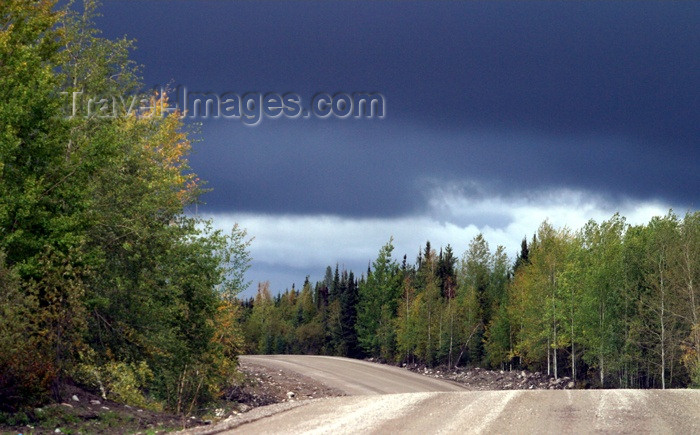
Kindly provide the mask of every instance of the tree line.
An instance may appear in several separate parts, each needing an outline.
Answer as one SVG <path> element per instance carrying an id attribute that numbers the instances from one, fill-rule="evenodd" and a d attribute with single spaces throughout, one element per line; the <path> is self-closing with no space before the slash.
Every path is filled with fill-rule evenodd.
<path id="1" fill-rule="evenodd" d="M 95 390 L 105 398 L 138 406 L 189 413 L 231 384 L 241 339 L 234 295 L 247 285 L 242 278 L 249 261 L 247 235 L 236 226 L 229 234 L 213 230 L 210 224 L 185 213 L 203 190 L 203 184 L 186 164 L 191 142 L 178 116 L 164 116 L 168 95 L 143 92 L 136 65 L 128 58 L 133 44 L 128 39 L 111 40 L 101 37 L 93 22 L 97 15 L 95 3 L 87 0 L 81 13 L 70 7 L 58 9 L 54 1 L 5 0 L 0 3 L 0 411 L 12 411 L 60 399 L 62 385 L 69 381 Z M 109 98 L 135 94 L 146 107 L 138 113 L 120 112 L 117 117 L 70 116 L 74 93 Z"/>
<path id="2" fill-rule="evenodd" d="M 468 366 L 545 371 L 554 377 L 569 376 L 580 386 L 624 388 L 656 388 L 700 386 L 700 212 L 687 213 L 682 219 L 671 212 L 664 217 L 655 217 L 645 225 L 630 225 L 618 213 L 602 223 L 591 221 L 578 230 L 558 229 L 545 220 L 530 240 L 524 239 L 513 263 L 501 245 L 492 251 L 482 235 L 475 236 L 459 259 L 450 245 L 435 251 L 428 241 L 413 263 L 394 260 L 392 239 L 383 246 L 367 271 L 358 277 L 351 272 L 327 267 L 324 280 L 312 284 L 307 278 L 301 290 L 291 289 L 272 297 L 268 283 L 260 283 L 255 297 L 241 300 L 245 351 L 253 353 L 296 353 L 378 358 L 391 363 L 417 363 L 429 365 Z"/>

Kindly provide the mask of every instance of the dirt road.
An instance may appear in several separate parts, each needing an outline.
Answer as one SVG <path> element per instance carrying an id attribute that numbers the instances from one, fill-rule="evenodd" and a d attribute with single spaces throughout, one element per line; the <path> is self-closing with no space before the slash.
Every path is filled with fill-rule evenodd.
<path id="1" fill-rule="evenodd" d="M 349 395 L 364 395 L 421 392 L 456 391 L 465 391 L 466 388 L 456 383 L 432 378 L 411 372 L 400 368 L 340 357 L 287 355 L 252 355 L 239 357 L 242 363 L 247 363 L 267 366 L 271 368 L 297 372 L 303 375 L 314 379 L 332 388 L 340 390 Z"/>
<path id="2" fill-rule="evenodd" d="M 459 385 L 424 377 L 401 369 L 341 358 L 286 356 L 252 357 L 256 363 L 300 372 L 346 392 L 349 396 L 307 401 L 274 413 L 262 413 L 259 419 L 238 426 L 228 433 L 256 434 L 263 433 L 500 433 L 583 432 L 700 433 L 700 390 L 597 390 L 463 391 Z"/>

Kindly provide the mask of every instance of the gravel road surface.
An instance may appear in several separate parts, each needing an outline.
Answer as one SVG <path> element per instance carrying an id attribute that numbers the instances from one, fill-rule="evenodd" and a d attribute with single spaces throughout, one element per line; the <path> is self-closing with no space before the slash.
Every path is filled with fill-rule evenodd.
<path id="1" fill-rule="evenodd" d="M 251 355 L 249 356 L 239 356 L 241 363 L 263 365 L 271 368 L 297 372 L 320 382 L 332 388 L 340 390 L 349 395 L 364 395 L 419 392 L 458 391 L 466 391 L 466 388 L 456 383 L 424 376 L 401 368 L 341 357 L 318 356 L 282 355 Z"/>
<path id="2" fill-rule="evenodd" d="M 426 377 L 398 368 L 343 358 L 308 356 L 243 356 L 242 360 L 275 368 L 300 372 L 331 387 L 344 391 L 348 396 L 313 400 L 287 404 L 279 408 L 262 407 L 252 411 L 243 422 L 229 421 L 226 427 L 211 432 L 238 434 L 283 433 L 419 433 L 550 433 L 554 432 L 581 433 L 605 432 L 624 433 L 669 433 L 700 434 L 700 390 L 546 390 L 466 391 L 458 384 Z"/>
<path id="3" fill-rule="evenodd" d="M 507 391 L 416 393 L 331 398 L 317 401 L 241 426 L 229 433 L 251 434 L 272 433 L 416 433 L 421 434 L 444 433 L 585 433 L 604 432 L 627 433 L 668 433 L 687 434 L 700 433 L 700 391 L 678 390 L 656 391 L 622 390 L 545 390 L 529 391 L 513 390 Z"/>

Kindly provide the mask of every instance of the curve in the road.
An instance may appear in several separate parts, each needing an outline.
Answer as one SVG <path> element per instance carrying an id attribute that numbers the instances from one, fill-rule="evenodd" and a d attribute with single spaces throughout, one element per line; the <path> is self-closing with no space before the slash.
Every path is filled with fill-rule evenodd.
<path id="1" fill-rule="evenodd" d="M 418 434 L 541 433 L 672 433 L 700 434 L 700 391 L 692 390 L 643 391 L 637 390 L 512 390 L 508 391 L 486 391 L 419 393 L 342 397 L 319 400 L 239 427 L 229 433 L 242 434 L 280 433 L 338 434 L 355 433 L 393 434 L 398 433 Z"/>
<path id="2" fill-rule="evenodd" d="M 467 389 L 459 384 L 420 375 L 400 368 L 347 358 L 324 356 L 290 355 L 249 355 L 239 357 L 241 362 L 262 365 L 270 368 L 293 371 L 320 381 L 330 387 L 340 390 L 349 395 L 365 395 L 422 392 L 463 391 Z"/>
<path id="3" fill-rule="evenodd" d="M 318 380 L 353 396 L 311 400 L 302 405 L 290 403 L 279 411 L 263 412 L 257 420 L 251 418 L 244 424 L 233 422 L 228 427 L 236 427 L 230 433 L 242 434 L 277 433 L 497 433 L 592 433 L 596 432 L 655 433 L 677 433 L 700 434 L 700 390 L 545 390 L 465 391 L 460 385 L 425 377 L 399 368 L 334 357 L 272 356 L 243 356 L 243 361 L 284 370 L 292 370 Z"/>

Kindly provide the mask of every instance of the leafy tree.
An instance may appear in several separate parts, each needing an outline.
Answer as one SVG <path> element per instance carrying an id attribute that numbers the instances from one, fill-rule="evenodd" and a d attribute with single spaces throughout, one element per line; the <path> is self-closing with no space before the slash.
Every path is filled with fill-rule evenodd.
<path id="1" fill-rule="evenodd" d="M 83 278 L 88 272 L 78 248 L 82 242 L 78 217 L 83 203 L 76 186 L 64 182 L 72 173 L 64 154 L 67 131 L 57 94 L 59 81 L 54 72 L 60 63 L 59 50 L 61 34 L 55 27 L 61 15 L 53 10 L 53 2 L 39 2 L 12 0 L 0 4 L 0 96 L 0 183 L 0 251 L 4 251 L 2 261 L 9 293 L 18 298 L 5 308 L 7 317 L 26 316 L 26 320 L 2 334 L 2 340 L 15 340 L 19 330 L 28 334 L 20 340 L 28 345 L 25 354 L 0 369 L 5 391 L 1 396 L 18 394 L 30 404 L 45 399 L 48 385 L 58 394 L 57 382 L 62 372 L 70 363 L 81 342 L 79 338 L 84 326 L 80 301 L 84 291 Z M 6 347 L 8 357 L 12 356 L 19 342 Z"/>
<path id="2" fill-rule="evenodd" d="M 54 1 L 9 0 L 0 4 L 0 153 L 0 252 L 5 252 L 0 269 L 7 272 L 5 284 L 17 303 L 2 304 L 8 318 L 27 317 L 14 328 L 0 334 L 0 341 L 9 343 L 22 330 L 28 360 L 10 364 L 7 372 L 0 373 L 9 396 L 22 395 L 30 405 L 45 398 L 49 384 L 57 397 L 61 379 L 68 375 L 81 382 L 99 384 L 106 379 L 80 377 L 80 373 L 112 373 L 115 367 L 129 367 L 133 376 L 142 373 L 137 390 L 177 412 L 186 413 L 198 402 L 210 399 L 231 374 L 240 342 L 232 325 L 239 312 L 233 298 L 245 285 L 244 276 L 249 260 L 244 232 L 236 227 L 229 236 L 212 230 L 210 224 L 184 215 L 185 208 L 196 201 L 202 185 L 187 165 L 191 144 L 176 111 L 169 116 L 167 94 L 138 95 L 149 106 L 135 114 L 122 107 L 110 116 L 70 116 L 74 92 L 114 95 L 136 92 L 141 86 L 128 53 L 132 46 L 128 40 L 111 41 L 100 37 L 94 26 L 95 2 L 87 2 L 83 13 L 54 11 Z M 116 398 L 136 397 L 125 391 Z M 10 356 L 18 346 L 7 344 Z"/>
<path id="3" fill-rule="evenodd" d="M 683 361 L 695 386 L 700 386 L 700 211 L 686 214 L 679 226 L 679 245 L 676 251 L 678 272 L 676 276 L 678 291 L 678 314 L 687 325 L 688 336 L 681 345 L 683 349 Z"/>
<path id="4" fill-rule="evenodd" d="M 489 364 L 495 367 L 509 360 L 512 349 L 512 342 L 510 322 L 507 316 L 508 294 L 508 290 L 510 270 L 509 261 L 504 248 L 499 245 L 491 259 L 491 272 L 488 290 L 489 298 L 492 306 L 491 310 L 492 316 L 489 322 L 486 326 L 485 335 L 485 350 Z"/>
<path id="5" fill-rule="evenodd" d="M 357 317 L 357 305 L 359 297 L 358 290 L 358 286 L 352 271 L 348 273 L 344 271 L 341 286 L 342 291 L 340 296 L 342 333 L 341 334 L 342 350 L 340 354 L 346 356 L 358 356 L 358 342 L 356 329 Z"/>
<path id="6" fill-rule="evenodd" d="M 359 345 L 365 354 L 377 357 L 382 356 L 382 349 L 384 349 L 384 356 L 393 347 L 392 320 L 396 315 L 397 302 L 400 289 L 400 276 L 398 272 L 398 265 L 392 260 L 391 255 L 394 248 L 391 240 L 382 247 L 377 258 L 372 264 L 372 270 L 368 272 L 367 281 L 360 285 L 356 326 Z"/>
<path id="7" fill-rule="evenodd" d="M 415 302 L 416 300 L 416 290 L 413 285 L 413 279 L 412 274 L 405 274 L 403 281 L 401 299 L 399 303 L 398 313 L 395 326 L 397 342 L 397 356 L 407 362 L 414 360 L 417 352 L 419 335 L 417 322 L 418 314 L 416 310 L 421 306 Z"/>
<path id="8" fill-rule="evenodd" d="M 19 277 L 16 271 L 5 266 L 5 254 L 0 252 L 0 349 L 0 409 L 7 411 L 16 410 L 16 405 L 23 403 L 36 404 L 47 400 L 55 372 L 53 364 L 39 349 L 41 342 L 37 324 L 31 320 L 38 310 L 38 300 L 23 291 Z"/>
<path id="9" fill-rule="evenodd" d="M 491 256 L 488 244 L 482 234 L 478 234 L 471 242 L 462 259 L 459 279 L 460 285 L 460 297 L 463 309 L 470 311 L 467 317 L 472 320 L 463 333 L 471 335 L 471 330 L 476 328 L 471 341 L 469 358 L 472 363 L 480 364 L 484 356 L 484 327 L 490 322 L 493 302 L 489 293 Z"/>
<path id="10" fill-rule="evenodd" d="M 662 389 L 666 387 L 669 370 L 673 368 L 674 356 L 677 350 L 679 326 L 678 319 L 673 316 L 674 308 L 674 295 L 673 291 L 674 267 L 672 260 L 677 243 L 678 231 L 677 233 L 678 222 L 675 215 L 670 214 L 663 218 L 653 217 L 648 228 L 650 235 L 650 244 L 646 259 L 648 271 L 645 277 L 648 291 L 643 297 L 642 302 L 646 316 L 649 338 L 648 344 L 656 358 Z"/>

